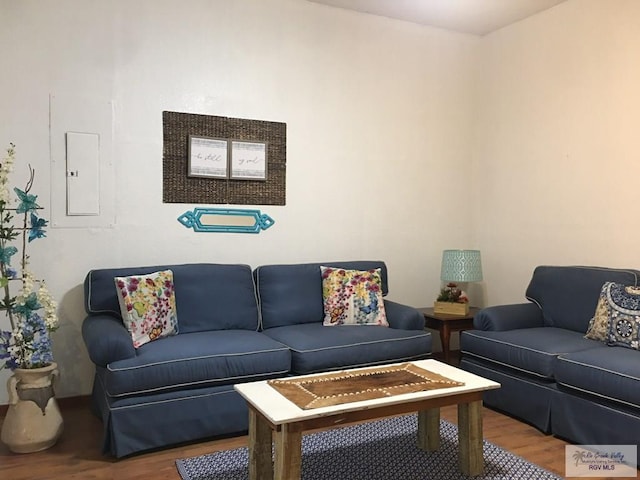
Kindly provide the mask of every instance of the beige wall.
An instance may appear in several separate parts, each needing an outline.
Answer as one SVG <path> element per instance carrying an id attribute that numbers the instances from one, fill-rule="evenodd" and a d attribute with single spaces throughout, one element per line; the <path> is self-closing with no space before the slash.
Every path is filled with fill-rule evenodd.
<path id="1" fill-rule="evenodd" d="M 0 146 L 17 143 L 16 181 L 31 162 L 38 171 L 35 189 L 43 206 L 50 208 L 49 93 L 113 98 L 116 222 L 109 228 L 54 228 L 31 248 L 33 270 L 45 278 L 60 303 L 61 328 L 54 336 L 56 360 L 61 364 L 60 396 L 84 395 L 90 391 L 92 370 L 79 332 L 84 315 L 82 281 L 90 268 L 198 261 L 258 264 L 336 259 L 381 258 L 389 263 L 391 298 L 417 306 L 429 304 L 437 293 L 441 251 L 445 248 L 481 248 L 486 280 L 469 292 L 484 305 L 521 301 L 533 267 L 539 264 L 584 264 L 640 267 L 635 241 L 635 213 L 640 121 L 640 2 L 633 0 L 572 0 L 482 39 L 341 10 L 299 0 L 113 0 L 108 2 L 0 0 L 0 58 L 4 59 L 0 79 Z M 167 110 L 287 122 L 287 206 L 259 207 L 277 223 L 261 235 L 196 234 L 180 225 L 175 218 L 195 206 L 162 204 L 162 138 L 161 111 Z M 7 402 L 6 392 L 0 388 L 0 404 Z M 9 373 L 0 372 L 0 385 Z"/>
<path id="2" fill-rule="evenodd" d="M 0 0 L 0 56 L 3 62 L 0 85 L 0 147 L 14 141 L 21 166 L 16 169 L 16 182 L 30 161 L 39 172 L 34 190 L 45 207 L 50 207 L 49 164 L 49 95 L 103 97 L 114 99 L 114 153 L 116 221 L 110 228 L 52 228 L 47 239 L 31 244 L 32 268 L 47 281 L 60 304 L 61 327 L 54 337 L 55 357 L 61 366 L 60 397 L 89 393 L 93 370 L 79 332 L 84 317 L 82 283 L 90 268 L 193 262 L 247 263 L 252 266 L 268 263 L 382 258 L 389 264 L 391 299 L 419 306 L 432 302 L 439 287 L 439 264 L 442 248 L 464 248 L 470 244 L 469 178 L 472 122 L 471 107 L 479 38 L 341 10 L 299 0 L 112 0 L 105 2 L 78 0 Z M 287 122 L 287 206 L 256 206 L 276 220 L 274 226 L 259 235 L 205 234 L 187 230 L 176 218 L 196 205 L 162 204 L 162 110 Z M 7 403 L 6 390 L 0 387 L 0 404 Z M 0 372 L 0 385 L 4 384 L 9 372 Z"/>
<path id="3" fill-rule="evenodd" d="M 640 251 L 636 246 L 640 230 L 635 222 L 640 170 L 640 61 L 640 2 L 633 0 L 571 0 L 529 19 L 484 37 L 480 46 L 473 157 L 473 242 L 482 250 L 487 303 L 521 302 L 533 268 L 540 264 L 591 265 L 640 268 Z"/>

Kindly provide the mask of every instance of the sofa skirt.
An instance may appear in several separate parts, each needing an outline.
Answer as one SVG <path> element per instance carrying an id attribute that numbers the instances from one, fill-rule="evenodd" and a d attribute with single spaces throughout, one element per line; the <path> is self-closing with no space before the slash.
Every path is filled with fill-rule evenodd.
<path id="1" fill-rule="evenodd" d="M 243 398 L 234 390 L 232 385 L 177 391 L 167 393 L 119 399 L 108 398 L 99 377 L 95 377 L 92 396 L 92 409 L 103 421 L 103 453 L 112 455 L 119 458 L 140 452 L 175 444 L 185 443 L 215 437 L 236 434 L 245 434 L 248 428 L 248 408 Z"/>
<path id="2" fill-rule="evenodd" d="M 553 396 L 557 390 L 555 383 L 548 383 L 535 378 L 530 378 L 505 371 L 499 370 L 492 366 L 487 366 L 468 356 L 463 356 L 460 363 L 460 368 L 480 376 L 497 382 L 501 384 L 501 388 L 494 390 L 486 391 L 483 396 L 483 404 L 521 419 L 547 434 L 551 432 L 551 408 Z"/>
<path id="3" fill-rule="evenodd" d="M 621 406 L 616 407 L 597 402 L 592 398 L 583 398 L 579 392 L 572 392 L 559 389 L 554 396 L 552 404 L 552 431 L 556 436 L 570 440 L 573 444 L 620 445 L 640 445 L 640 409 L 633 409 L 629 407 Z"/>

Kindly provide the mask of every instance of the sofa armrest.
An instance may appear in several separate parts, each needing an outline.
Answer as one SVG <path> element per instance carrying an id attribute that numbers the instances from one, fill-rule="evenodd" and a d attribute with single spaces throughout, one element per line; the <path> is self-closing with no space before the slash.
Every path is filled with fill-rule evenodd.
<path id="1" fill-rule="evenodd" d="M 540 327 L 544 326 L 542 313 L 539 307 L 532 303 L 525 303 L 521 304 L 501 305 L 484 308 L 476 314 L 473 321 L 475 329 L 487 331 L 502 331 L 519 329 Z"/>
<path id="2" fill-rule="evenodd" d="M 132 338 L 120 319 L 107 315 L 91 315 L 86 317 L 82 325 L 82 333 L 91 361 L 98 366 L 105 367 L 110 363 L 120 360 L 131 358 L 136 356 L 136 352 L 133 346 Z"/>
<path id="3" fill-rule="evenodd" d="M 415 308 L 384 299 L 384 305 L 388 323 L 391 328 L 407 330 L 423 330 L 425 325 L 424 316 Z"/>

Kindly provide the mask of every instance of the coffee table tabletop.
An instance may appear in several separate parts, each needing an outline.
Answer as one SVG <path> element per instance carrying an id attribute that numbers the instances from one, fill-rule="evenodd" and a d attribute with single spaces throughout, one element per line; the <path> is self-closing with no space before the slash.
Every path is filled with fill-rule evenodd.
<path id="1" fill-rule="evenodd" d="M 398 395 L 376 399 L 305 410 L 297 406 L 264 381 L 237 384 L 234 388 L 257 410 L 272 424 L 278 425 L 342 413 L 378 407 L 405 403 L 417 400 L 441 397 L 450 397 L 457 394 L 481 391 L 498 388 L 500 384 L 455 367 L 433 359 L 408 362 L 425 370 L 442 375 L 450 379 L 462 382 L 466 385 Z M 344 370 L 350 372 L 372 370 L 376 366 Z M 307 375 L 287 377 L 287 379 L 303 378 Z"/>
<path id="2" fill-rule="evenodd" d="M 233 387 L 245 398 L 249 407 L 249 479 L 285 478 L 290 479 L 300 478 L 301 466 L 301 437 L 303 431 L 318 428 L 331 428 L 358 421 L 370 420 L 387 416 L 418 412 L 418 444 L 425 451 L 438 450 L 439 444 L 440 406 L 458 404 L 459 463 L 461 471 L 468 475 L 478 475 L 485 469 L 482 448 L 482 392 L 499 388 L 500 384 L 436 360 L 429 359 L 412 362 L 404 362 L 460 382 L 464 385 L 417 392 L 311 409 L 301 409 L 264 381 L 237 384 Z M 271 445 L 273 431 L 275 443 L 275 472 L 272 460 Z M 350 372 L 378 368 L 372 367 L 344 370 Z M 306 377 L 300 376 L 286 379 Z"/>

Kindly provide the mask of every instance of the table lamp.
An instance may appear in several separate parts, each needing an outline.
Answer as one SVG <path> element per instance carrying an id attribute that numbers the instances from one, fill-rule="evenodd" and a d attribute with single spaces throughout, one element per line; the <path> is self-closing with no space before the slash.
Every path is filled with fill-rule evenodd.
<path id="1" fill-rule="evenodd" d="M 468 315 L 468 300 L 459 286 L 460 283 L 478 282 L 482 280 L 482 276 L 481 255 L 479 250 L 443 250 L 441 269 L 441 280 L 447 284 L 441 291 L 441 293 L 434 305 L 434 309 L 435 313 L 445 313 L 461 315 Z"/>

